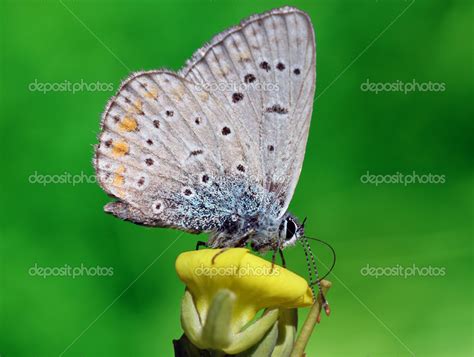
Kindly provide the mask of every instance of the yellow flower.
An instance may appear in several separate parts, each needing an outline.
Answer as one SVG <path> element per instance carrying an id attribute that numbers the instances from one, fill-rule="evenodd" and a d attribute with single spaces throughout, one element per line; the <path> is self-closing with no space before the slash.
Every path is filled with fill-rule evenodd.
<path id="1" fill-rule="evenodd" d="M 218 249 L 207 249 L 183 253 L 176 259 L 176 268 L 179 278 L 188 286 L 182 307 L 182 325 L 187 336 L 194 344 L 201 348 L 221 349 L 227 353 L 238 353 L 248 346 L 250 339 L 261 338 L 273 326 L 278 317 L 278 309 L 288 309 L 313 305 L 313 294 L 306 280 L 284 268 L 276 265 L 250 253 L 249 249 L 233 248 L 222 251 Z M 249 325 L 260 309 L 268 309 L 266 313 L 255 323 Z M 207 321 L 215 319 L 217 313 L 219 317 L 215 323 Z"/>

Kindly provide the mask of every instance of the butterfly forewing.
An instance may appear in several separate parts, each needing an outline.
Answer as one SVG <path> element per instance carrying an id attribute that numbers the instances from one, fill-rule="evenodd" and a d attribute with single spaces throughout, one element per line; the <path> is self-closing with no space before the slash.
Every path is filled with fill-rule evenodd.
<path id="1" fill-rule="evenodd" d="M 309 17 L 298 9 L 286 7 L 255 16 L 218 35 L 206 46 L 198 51 L 180 73 L 196 83 L 206 84 L 219 100 L 221 104 L 237 114 L 233 120 L 241 122 L 253 142 L 257 143 L 262 174 L 258 179 L 269 192 L 275 192 L 281 203 L 280 215 L 285 213 L 292 196 L 301 171 L 308 134 L 315 88 L 315 48 L 314 33 Z"/>

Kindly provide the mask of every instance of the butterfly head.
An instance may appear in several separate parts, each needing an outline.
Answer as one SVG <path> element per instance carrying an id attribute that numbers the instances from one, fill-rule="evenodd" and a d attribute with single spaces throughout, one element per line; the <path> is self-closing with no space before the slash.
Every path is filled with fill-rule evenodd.
<path id="1" fill-rule="evenodd" d="M 298 239 L 304 235 L 304 224 L 306 220 L 305 217 L 304 221 L 300 224 L 296 218 L 290 214 L 286 214 L 283 218 L 280 224 L 279 233 L 281 241 L 281 247 L 284 248 L 290 246 L 294 246 Z"/>

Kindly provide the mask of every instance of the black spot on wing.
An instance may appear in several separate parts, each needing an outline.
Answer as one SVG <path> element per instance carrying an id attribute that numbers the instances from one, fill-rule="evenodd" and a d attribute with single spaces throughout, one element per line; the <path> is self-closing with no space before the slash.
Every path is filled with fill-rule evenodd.
<path id="1" fill-rule="evenodd" d="M 195 156 L 199 155 L 203 153 L 203 150 L 199 149 L 198 150 L 194 150 L 190 152 L 190 156 Z"/>
<path id="2" fill-rule="evenodd" d="M 226 127 L 223 127 L 221 132 L 223 133 L 221 134 L 225 136 L 230 134 L 231 132 L 230 128 Z"/>
<path id="3" fill-rule="evenodd" d="M 255 81 L 256 79 L 256 77 L 252 74 L 247 74 L 246 76 L 245 74 L 244 81 L 246 83 L 251 83 Z"/>
<path id="4" fill-rule="evenodd" d="M 232 98 L 233 103 L 236 103 L 242 100 L 244 96 L 242 93 L 240 93 L 236 92 L 238 93 L 233 93 Z"/>
<path id="5" fill-rule="evenodd" d="M 280 71 L 282 71 L 286 68 L 284 64 L 280 62 L 280 63 L 277 64 L 276 68 Z"/>
<path id="6" fill-rule="evenodd" d="M 265 112 L 266 111 L 268 113 L 285 114 L 289 113 L 288 112 L 288 109 L 280 106 L 279 104 L 276 104 L 271 107 L 266 108 Z"/>
<path id="7" fill-rule="evenodd" d="M 269 64 L 267 63 L 269 62 L 263 61 L 259 64 L 259 66 L 260 68 L 268 72 L 268 70 L 269 72 L 271 68 Z"/>

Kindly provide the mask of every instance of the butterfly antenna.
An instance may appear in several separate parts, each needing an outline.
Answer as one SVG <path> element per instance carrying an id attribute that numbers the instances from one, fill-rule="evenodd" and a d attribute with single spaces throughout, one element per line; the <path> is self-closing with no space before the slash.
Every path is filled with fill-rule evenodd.
<path id="1" fill-rule="evenodd" d="M 301 227 L 304 227 L 305 223 L 307 219 L 307 217 L 305 217 L 302 222 L 301 225 Z"/>
<path id="2" fill-rule="evenodd" d="M 304 238 L 316 241 L 321 243 L 327 246 L 331 251 L 333 256 L 333 260 L 331 265 L 328 271 L 324 276 L 319 279 L 320 281 L 325 279 L 332 271 L 335 266 L 336 262 L 336 253 L 334 248 L 327 242 L 317 238 L 314 238 L 305 236 Z"/>
<path id="3" fill-rule="evenodd" d="M 306 237 L 301 237 L 300 241 L 303 247 L 303 250 L 305 255 L 309 276 L 309 285 L 313 293 L 313 296 L 316 296 L 315 292 L 314 287 L 315 280 L 313 280 L 313 267 L 310 261 L 309 251 L 310 249 L 308 242 L 305 238 Z"/>
<path id="4" fill-rule="evenodd" d="M 327 316 L 331 315 L 330 314 L 330 309 L 329 304 L 324 295 L 321 285 L 321 281 L 330 273 L 333 268 L 335 264 L 335 257 L 336 257 L 334 249 L 327 243 L 318 239 L 304 236 L 301 240 L 304 250 L 310 276 L 310 285 L 314 296 L 316 296 L 314 289 L 315 283 L 318 287 L 318 291 L 321 297 L 322 301 L 322 306 L 324 309 Z M 319 241 L 329 246 L 334 255 L 333 263 L 328 273 L 327 273 L 320 279 L 317 267 L 316 260 L 312 252 L 311 248 L 307 239 Z M 313 271 L 317 279 L 313 280 Z"/>

